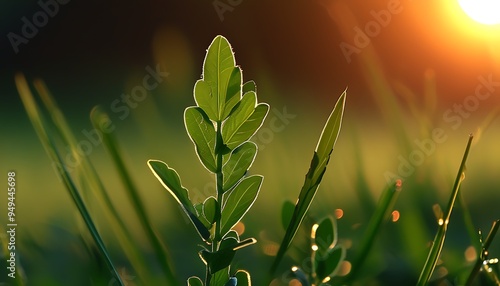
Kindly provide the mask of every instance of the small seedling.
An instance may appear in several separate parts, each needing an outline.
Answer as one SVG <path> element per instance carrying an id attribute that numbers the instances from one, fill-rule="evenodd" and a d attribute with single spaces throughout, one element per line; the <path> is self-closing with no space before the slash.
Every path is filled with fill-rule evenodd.
<path id="1" fill-rule="evenodd" d="M 269 104 L 257 102 L 256 85 L 252 80 L 243 84 L 241 67 L 236 66 L 233 50 L 225 37 L 217 36 L 209 47 L 204 61 L 202 78 L 196 82 L 194 89 L 194 98 L 197 105 L 186 108 L 184 115 L 185 128 L 195 146 L 196 152 L 201 163 L 214 177 L 216 185 L 216 195 L 207 197 L 203 203 L 191 202 L 187 188 L 182 186 L 178 173 L 164 162 L 156 160 L 149 160 L 148 164 L 154 174 L 182 207 L 205 244 L 199 255 L 206 267 L 206 274 L 204 282 L 198 277 L 190 277 L 187 285 L 194 286 L 204 285 L 211 286 L 250 285 L 250 274 L 245 271 L 231 272 L 230 265 L 237 251 L 256 242 L 254 238 L 240 239 L 238 233 L 232 229 L 243 217 L 254 203 L 259 193 L 264 177 L 260 175 L 246 176 L 257 154 L 257 145 L 249 140 L 260 128 L 269 110 Z"/>

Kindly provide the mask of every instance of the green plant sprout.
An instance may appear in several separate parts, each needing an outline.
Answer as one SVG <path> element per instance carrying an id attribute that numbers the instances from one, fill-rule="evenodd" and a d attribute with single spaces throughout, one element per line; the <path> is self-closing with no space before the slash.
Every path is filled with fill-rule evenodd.
<path id="1" fill-rule="evenodd" d="M 326 217 L 319 223 L 313 225 L 310 236 L 311 240 L 311 263 L 312 261 L 311 273 L 307 274 L 300 268 L 294 265 L 291 269 L 290 277 L 299 280 L 303 286 L 317 285 L 322 286 L 329 286 L 328 282 L 338 273 L 340 266 L 346 255 L 346 250 L 344 246 L 338 243 L 337 227 L 336 220 L 331 217 Z"/>
<path id="2" fill-rule="evenodd" d="M 250 238 L 241 240 L 237 232 L 232 229 L 243 217 L 254 203 L 259 193 L 263 180 L 261 175 L 246 175 L 257 154 L 257 145 L 249 140 L 263 124 L 269 109 L 269 104 L 257 102 L 256 86 L 253 81 L 242 83 L 242 70 L 236 64 L 232 49 L 226 38 L 218 35 L 209 46 L 204 62 L 202 79 L 197 81 L 194 88 L 194 98 L 197 106 L 187 107 L 184 113 L 185 127 L 194 146 L 199 159 L 205 168 L 214 175 L 216 186 L 216 194 L 207 198 L 203 203 L 196 204 L 190 201 L 188 190 L 182 186 L 178 173 L 162 161 L 149 160 L 148 164 L 154 174 L 180 205 L 205 243 L 205 248 L 199 252 L 199 256 L 206 266 L 206 273 L 204 282 L 198 277 L 193 276 L 188 279 L 188 285 L 193 286 L 203 285 L 210 286 L 241 285 L 251 285 L 250 274 L 242 269 L 232 275 L 230 265 L 237 250 L 255 243 L 256 239 Z"/>

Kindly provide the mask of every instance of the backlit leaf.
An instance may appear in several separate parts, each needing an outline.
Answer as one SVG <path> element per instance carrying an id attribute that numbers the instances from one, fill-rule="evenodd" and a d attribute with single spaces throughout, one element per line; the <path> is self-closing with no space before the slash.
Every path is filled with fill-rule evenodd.
<path id="1" fill-rule="evenodd" d="M 263 176 L 255 175 L 243 179 L 231 192 L 227 199 L 222 211 L 221 222 L 221 232 L 223 236 L 225 234 L 240 221 L 255 201 L 258 195 L 263 180 Z"/>
<path id="2" fill-rule="evenodd" d="M 198 156 L 200 160 L 207 169 L 212 172 L 216 172 L 216 159 L 215 152 L 216 134 L 214 126 L 202 109 L 198 107 L 190 107 L 185 110 L 184 116 L 186 128 L 190 138 L 195 145 Z"/>

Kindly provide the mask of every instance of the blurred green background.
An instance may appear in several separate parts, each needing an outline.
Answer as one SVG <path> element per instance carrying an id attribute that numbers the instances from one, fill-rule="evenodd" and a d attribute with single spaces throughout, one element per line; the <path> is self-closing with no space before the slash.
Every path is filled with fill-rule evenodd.
<path id="1" fill-rule="evenodd" d="M 98 271 L 78 235 L 84 230 L 71 201 L 37 138 L 19 98 L 13 76 L 22 71 L 29 80 L 43 79 L 64 112 L 80 142 L 92 142 L 89 113 L 93 106 L 100 105 L 108 112 L 128 167 L 148 207 L 147 211 L 167 244 L 180 281 L 194 274 L 203 275 L 203 265 L 196 255 L 198 239 L 173 200 L 161 187 L 147 167 L 146 161 L 151 158 L 163 160 L 178 171 L 192 197 L 202 199 L 213 192 L 212 179 L 199 163 L 184 128 L 182 117 L 184 108 L 194 104 L 192 88 L 199 77 L 206 49 L 216 34 L 224 35 L 231 43 L 245 80 L 256 80 L 259 100 L 271 104 L 271 111 L 261 133 L 253 139 L 261 148 L 251 171 L 266 176 L 260 196 L 244 220 L 244 237 L 256 237 L 259 243 L 237 255 L 238 266 L 255 273 L 256 285 L 263 283 L 259 273 L 270 266 L 271 256 L 284 233 L 281 226 L 280 211 L 283 200 L 296 200 L 322 127 L 338 96 L 348 86 L 347 105 L 343 127 L 328 170 L 309 214 L 315 221 L 341 208 L 345 213 L 339 221 L 339 238 L 356 243 L 370 215 L 370 210 L 386 184 L 387 171 L 403 177 L 403 191 L 396 206 L 402 216 L 383 233 L 372 259 L 378 265 L 366 271 L 376 284 L 391 281 L 415 282 L 436 228 L 432 207 L 436 203 L 445 206 L 469 133 L 477 135 L 467 163 L 467 176 L 462 188 L 462 195 L 471 213 L 475 228 L 488 231 L 493 220 L 499 219 L 500 121 L 496 116 L 500 100 L 500 31 L 498 26 L 482 26 L 467 18 L 454 1 L 344 1 L 340 0 L 306 1 L 83 1 L 57 2 L 58 10 L 25 42 L 13 47 L 11 32 L 23 37 L 24 16 L 29 21 L 44 8 L 36 1 L 5 1 L 0 4 L 0 94 L 0 171 L 6 181 L 8 171 L 16 170 L 18 180 L 16 202 L 18 253 L 30 285 L 65 285 L 71 281 L 83 281 Z M 90 144 L 89 156 L 117 206 L 145 252 L 151 251 L 139 229 L 137 218 L 131 216 L 122 185 L 102 144 Z M 450 273 L 454 275 L 472 262 L 463 255 L 470 244 L 459 206 L 454 213 L 443 256 Z M 169 73 L 142 99 L 127 107 L 121 97 L 142 84 L 148 68 Z M 100 205 L 89 195 L 88 201 L 99 228 L 119 265 L 130 267 L 101 216 Z M 411 154 L 423 153 L 416 142 L 428 142 L 437 127 L 445 137 L 416 163 L 411 163 Z M 296 263 L 304 257 L 305 236 L 289 251 Z M 7 194 L 0 196 L 0 221 L 5 228 Z M 403 176 L 398 170 L 405 160 L 415 168 Z M 492 257 L 500 256 L 498 239 L 490 251 Z M 292 260 L 283 262 L 281 272 L 293 265 Z M 479 100 L 478 89 L 490 96 Z M 346 57 L 346 44 L 354 49 Z M 359 29 L 372 36 L 361 38 Z"/>

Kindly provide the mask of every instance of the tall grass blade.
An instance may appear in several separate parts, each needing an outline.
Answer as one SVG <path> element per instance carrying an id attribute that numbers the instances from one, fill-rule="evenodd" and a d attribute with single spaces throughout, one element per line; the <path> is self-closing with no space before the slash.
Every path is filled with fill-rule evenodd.
<path id="1" fill-rule="evenodd" d="M 119 213 L 113 204 L 111 199 L 96 171 L 87 156 L 80 156 L 77 151 L 77 140 L 70 127 L 64 115 L 42 80 L 36 78 L 34 85 L 53 122 L 55 128 L 65 145 L 69 146 L 74 158 L 78 158 L 79 163 L 78 168 L 81 181 L 85 183 L 85 187 L 82 187 L 83 190 L 88 189 L 92 190 L 103 206 L 103 209 L 108 220 L 108 225 L 112 228 L 135 270 L 140 273 L 141 278 L 151 277 L 152 275 L 148 268 L 139 248 L 132 242 L 131 238 L 133 237 Z M 99 140 L 100 136 L 97 132 Z"/>
<path id="2" fill-rule="evenodd" d="M 103 129 L 103 122 L 110 122 L 109 116 L 98 108 L 94 108 L 91 113 L 91 120 L 95 128 L 101 132 L 103 138 L 103 142 L 111 157 L 118 171 L 120 177 L 126 189 L 126 191 L 130 201 L 134 207 L 136 214 L 141 221 L 141 225 L 145 231 L 148 239 L 154 248 L 158 261 L 165 272 L 165 276 L 171 285 L 177 285 L 174 273 L 169 262 L 169 256 L 166 248 L 159 238 L 146 212 L 146 208 L 140 196 L 136 187 L 131 178 L 132 178 L 126 167 L 114 137 Z"/>
<path id="3" fill-rule="evenodd" d="M 377 235 L 380 231 L 383 223 L 389 216 L 396 202 L 401 190 L 401 180 L 398 180 L 394 183 L 389 185 L 382 194 L 379 202 L 369 222 L 364 235 L 360 243 L 359 249 L 352 263 L 351 271 L 347 277 L 347 280 L 352 281 L 356 276 L 358 272 L 362 267 L 375 241 Z"/>
<path id="4" fill-rule="evenodd" d="M 65 167 L 65 165 L 61 157 L 58 152 L 55 144 L 48 133 L 48 129 L 44 121 L 25 78 L 23 74 L 17 74 L 15 78 L 16 85 L 22 101 L 28 115 L 41 142 L 49 156 L 56 165 L 57 170 L 70 195 L 96 244 L 100 254 L 103 258 L 113 277 L 120 285 L 125 285 L 124 284 L 114 265 L 103 241 L 95 225 L 79 192 Z"/>
<path id="5" fill-rule="evenodd" d="M 465 177 L 466 166 L 466 162 L 472 142 L 473 137 L 471 133 L 469 138 L 465 152 L 457 175 L 447 207 L 441 219 L 438 219 L 438 230 L 434 239 L 426 261 L 419 277 L 417 284 L 417 286 L 422 286 L 427 284 L 434 270 L 439 258 L 445 239 L 450 217 L 458 195 L 461 183 Z"/>
<path id="6" fill-rule="evenodd" d="M 306 213 L 310 206 L 319 186 L 324 174 L 336 141 L 340 132 L 346 97 L 346 91 L 344 91 L 338 100 L 324 127 L 312 159 L 310 169 L 306 175 L 304 184 L 299 195 L 290 223 L 289 223 L 284 237 L 274 261 L 270 269 L 270 276 L 274 274 L 279 264 L 290 245 L 303 220 Z"/>
<path id="7" fill-rule="evenodd" d="M 484 264 L 484 262 L 487 258 L 488 250 L 500 226 L 500 220 L 495 220 L 497 221 L 494 221 L 486 239 L 485 240 L 482 244 L 482 248 L 479 254 L 475 264 L 469 276 L 465 285 L 467 286 L 472 285 L 473 282 L 476 277 L 479 273 L 481 269 L 481 268 Z"/>

